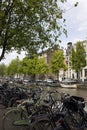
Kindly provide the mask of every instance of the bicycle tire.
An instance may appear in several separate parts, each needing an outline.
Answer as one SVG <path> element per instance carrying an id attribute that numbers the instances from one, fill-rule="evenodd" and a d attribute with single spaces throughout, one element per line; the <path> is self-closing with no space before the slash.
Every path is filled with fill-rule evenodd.
<path id="1" fill-rule="evenodd" d="M 67 129 L 60 125 L 61 126 L 57 126 L 56 128 L 53 129 L 56 130 L 69 130 Z"/>
<path id="2" fill-rule="evenodd" d="M 9 100 L 8 105 L 8 107 L 16 107 L 17 106 L 16 99 L 17 101 L 17 97 L 13 97 Z"/>
<path id="3" fill-rule="evenodd" d="M 17 122 L 17 121 L 21 121 L 25 120 L 26 116 L 23 112 L 23 114 L 22 117 L 20 111 L 15 108 L 12 109 L 6 112 L 4 116 L 3 115 L 3 120 L 2 129 L 5 130 L 20 130 L 18 129 L 22 130 L 26 130 L 26 129 L 28 125 L 28 121 L 25 125 L 25 122 L 22 122 L 22 125 L 21 122 Z M 26 119 L 26 121 L 27 121 L 27 120 Z M 20 124 L 17 124 L 18 123 Z"/>
<path id="4" fill-rule="evenodd" d="M 4 103 L 2 102 L 3 98 L 3 96 L 4 95 L 0 94 L 0 104 Z"/>
<path id="5" fill-rule="evenodd" d="M 80 114 L 81 113 L 70 113 L 70 112 L 66 114 L 65 119 L 71 129 L 77 129 L 77 130 L 81 128 L 82 124 L 82 118 Z"/>
<path id="6" fill-rule="evenodd" d="M 51 124 L 49 119 L 38 119 L 40 120 L 37 119 L 36 121 L 32 123 L 29 129 L 30 130 L 53 130 L 53 128 Z"/>

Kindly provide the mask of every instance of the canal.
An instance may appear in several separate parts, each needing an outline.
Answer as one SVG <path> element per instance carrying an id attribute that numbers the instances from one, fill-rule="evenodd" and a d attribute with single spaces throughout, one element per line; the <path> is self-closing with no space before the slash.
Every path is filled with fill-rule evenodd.
<path id="1" fill-rule="evenodd" d="M 57 87 L 59 88 L 55 87 L 46 87 L 47 90 L 51 91 L 56 90 L 60 92 L 68 93 L 68 94 L 76 96 L 80 96 L 84 98 L 86 102 L 87 100 L 87 89 L 75 89 L 63 88 Z M 87 102 L 85 105 L 85 109 L 87 112 Z"/>
<path id="2" fill-rule="evenodd" d="M 63 88 L 57 87 L 59 88 L 55 87 L 47 87 L 47 90 L 56 90 L 60 92 L 69 93 L 71 95 L 80 96 L 84 98 L 86 101 L 87 99 L 87 89 L 75 89 Z"/>

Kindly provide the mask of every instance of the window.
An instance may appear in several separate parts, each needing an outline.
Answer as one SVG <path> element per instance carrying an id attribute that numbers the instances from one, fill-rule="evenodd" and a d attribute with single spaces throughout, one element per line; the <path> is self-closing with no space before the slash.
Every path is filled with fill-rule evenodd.
<path id="1" fill-rule="evenodd" d="M 87 77 L 87 69 L 84 70 L 85 74 L 84 76 Z"/>
<path id="2" fill-rule="evenodd" d="M 82 76 L 82 69 L 81 71 L 81 78 Z"/>

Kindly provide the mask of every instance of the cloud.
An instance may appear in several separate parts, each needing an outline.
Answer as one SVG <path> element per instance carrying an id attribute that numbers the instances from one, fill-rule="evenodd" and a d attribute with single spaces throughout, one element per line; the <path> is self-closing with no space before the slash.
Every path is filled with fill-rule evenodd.
<path id="1" fill-rule="evenodd" d="M 79 24 L 78 32 L 79 31 L 83 31 L 87 30 L 87 22 L 84 21 L 83 23 Z"/>
<path id="2" fill-rule="evenodd" d="M 78 41 L 82 41 L 84 39 L 79 38 L 75 38 L 74 40 L 73 38 L 73 43 L 76 43 Z"/>
<path id="3" fill-rule="evenodd" d="M 79 22 L 82 22 L 83 20 L 83 22 L 87 20 L 87 7 L 86 3 L 87 1 L 86 0 L 68 0 L 68 2 L 65 7 L 67 11 L 66 10 L 65 17 L 66 15 L 67 19 L 73 19 L 73 21 L 71 22 L 77 22 L 75 23 Z M 74 7 L 74 5 L 76 2 L 76 1 L 80 2 L 79 3 L 77 7 Z M 67 9 L 68 9 L 69 10 L 67 10 Z M 74 20 L 75 18 L 75 21 Z"/>
<path id="4" fill-rule="evenodd" d="M 13 59 L 17 58 L 17 55 L 21 61 L 25 56 L 25 52 L 23 51 L 22 50 L 21 54 L 19 54 L 15 51 L 14 51 L 11 53 L 5 54 L 5 58 L 1 60 L 0 64 L 5 63 L 3 64 L 9 65 L 9 64 Z"/>
<path id="5" fill-rule="evenodd" d="M 64 6 L 65 8 L 65 10 L 67 10 L 64 14 L 65 19 L 66 17 L 66 22 L 68 34 L 68 37 L 66 38 L 62 37 L 62 43 L 63 41 L 62 45 L 64 44 L 65 46 L 67 42 L 70 41 L 74 43 L 75 43 L 80 40 L 81 41 L 87 39 L 86 36 L 87 38 L 87 3 L 86 5 L 87 1 L 87 0 L 66 0 L 69 2 Z M 78 1 L 79 3 L 77 7 L 72 6 Z"/>
<path id="6" fill-rule="evenodd" d="M 83 23 L 86 19 L 87 21 L 87 9 L 86 0 L 79 0 L 79 3 L 77 13 L 77 20 L 79 21 L 83 21 Z"/>

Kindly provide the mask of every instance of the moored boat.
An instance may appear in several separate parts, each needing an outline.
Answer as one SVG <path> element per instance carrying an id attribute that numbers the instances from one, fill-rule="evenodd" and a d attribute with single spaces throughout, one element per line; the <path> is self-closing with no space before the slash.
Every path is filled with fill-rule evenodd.
<path id="1" fill-rule="evenodd" d="M 64 80 L 60 83 L 60 85 L 61 87 L 66 88 L 77 88 L 77 84 L 76 80 L 70 79 L 66 79 Z"/>

